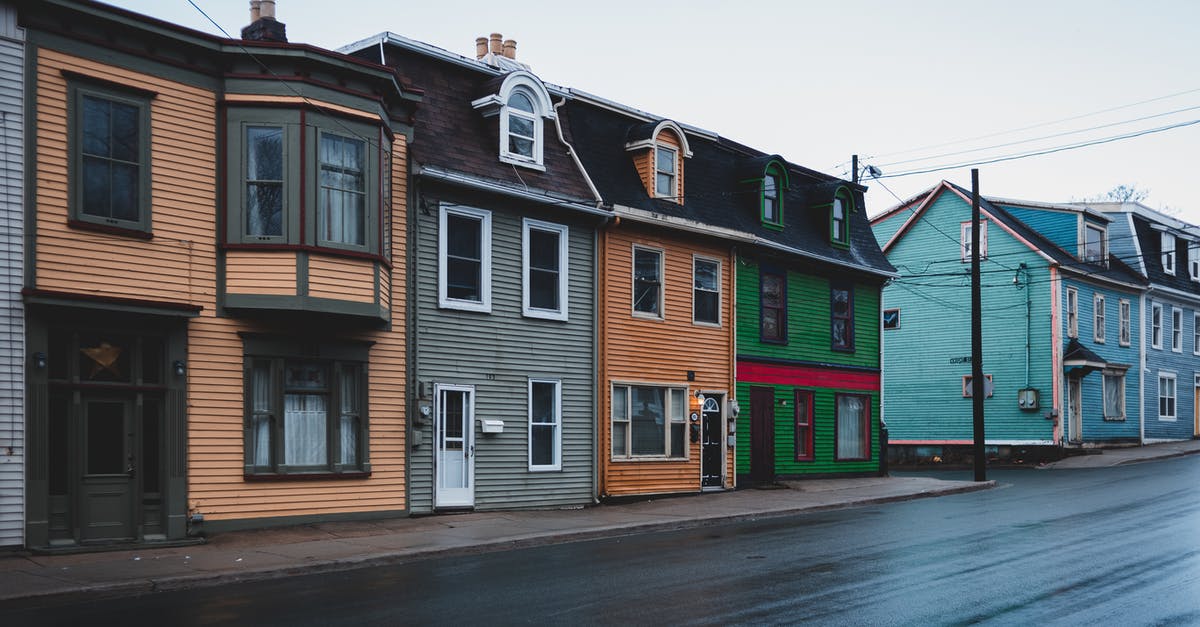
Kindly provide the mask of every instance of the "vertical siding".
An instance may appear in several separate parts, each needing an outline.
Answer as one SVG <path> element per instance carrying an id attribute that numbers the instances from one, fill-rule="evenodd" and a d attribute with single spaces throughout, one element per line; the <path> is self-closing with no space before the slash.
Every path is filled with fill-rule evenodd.
<path id="1" fill-rule="evenodd" d="M 0 546 L 21 546 L 24 541 L 24 469 L 25 457 L 24 428 L 24 315 L 20 292 L 23 281 L 23 235 L 24 231 L 23 178 L 23 157 L 24 51 L 21 43 L 6 38 L 21 36 L 16 24 L 16 9 L 6 2 L 0 6 L 0 49 L 0 170 L 0 302 Z"/>
<path id="2" fill-rule="evenodd" d="M 473 202 L 471 206 L 492 211 L 492 306 L 490 314 L 438 308 L 438 201 L 427 195 L 429 211 L 416 213 L 415 293 L 413 301 L 416 313 L 415 341 L 417 380 L 431 390 L 434 383 L 475 385 L 475 509 L 558 507 L 591 503 L 593 486 L 595 404 L 594 397 L 594 227 L 560 211 L 492 202 Z M 527 318 L 522 315 L 521 249 L 523 216 L 568 226 L 568 321 Z M 528 379 L 532 377 L 560 379 L 562 398 L 562 470 L 549 472 L 528 471 Z M 422 442 L 412 448 L 410 488 L 411 510 L 419 513 L 433 510 L 433 421 L 414 427 Z M 477 427 L 479 419 L 503 419 L 504 433 L 484 435 Z M 417 401 L 432 407 L 431 396 Z"/>
<path id="3" fill-rule="evenodd" d="M 960 262 L 959 223 L 970 218 L 970 205 L 955 194 L 943 193 L 889 252 L 889 259 L 903 277 L 885 287 L 883 309 L 900 308 L 901 328 L 883 331 L 884 351 L 883 379 L 885 416 L 891 441 L 969 441 L 973 438 L 972 401 L 962 396 L 962 376 L 971 374 L 971 363 L 961 358 L 971 356 L 969 264 Z M 986 437 L 989 442 L 1053 443 L 1053 421 L 1045 416 L 1053 403 L 1053 380 L 1050 277 L 1047 262 L 993 223 L 987 229 L 989 258 L 982 263 L 986 286 L 982 293 L 983 318 L 983 372 L 994 376 L 994 396 L 984 401 Z M 1026 385 L 1026 292 L 1031 301 L 1029 386 L 1041 390 L 1041 410 L 1024 412 L 1016 405 L 1017 392 Z M 1020 290 L 1013 284 L 1013 270 L 1023 262 L 1029 270 L 1029 286 Z"/>
<path id="4" fill-rule="evenodd" d="M 605 306 L 602 383 L 599 453 L 602 460 L 602 492 L 607 495 L 696 491 L 700 490 L 700 444 L 689 443 L 687 460 L 648 461 L 611 459 L 611 383 L 616 382 L 647 383 L 688 387 L 689 398 L 694 390 L 724 391 L 733 396 L 731 328 L 732 320 L 732 265 L 728 249 L 664 231 L 652 231 L 624 225 L 606 232 L 603 296 Z M 664 250 L 664 320 L 643 319 L 632 315 L 632 252 L 635 244 Z M 694 325 L 692 321 L 693 254 L 722 260 L 722 327 Z M 727 486 L 733 483 L 732 449 L 726 457 Z M 695 371 L 695 382 L 687 381 L 687 371 Z"/>
<path id="5" fill-rule="evenodd" d="M 1112 440 L 1137 440 L 1141 431 L 1138 418 L 1139 355 L 1140 340 L 1138 312 L 1135 306 L 1139 296 L 1138 292 L 1126 292 L 1069 278 L 1064 280 L 1064 287 L 1077 289 L 1079 308 L 1078 339 L 1081 344 L 1109 362 L 1130 366 L 1126 372 L 1125 395 L 1126 420 L 1122 421 L 1106 421 L 1104 417 L 1103 376 L 1101 372 L 1093 372 L 1086 375 L 1081 381 L 1083 442 L 1102 442 Z M 1123 298 L 1131 302 L 1131 341 L 1128 347 L 1119 346 L 1119 324 L 1118 301 Z M 1097 292 L 1105 297 L 1104 342 L 1095 341 L 1095 298 Z M 1164 350 L 1169 353 L 1170 307 L 1165 309 Z M 1064 296 L 1062 318 L 1064 322 L 1063 337 L 1066 338 L 1066 300 Z M 1184 347 L 1191 355 L 1191 337 L 1184 333 Z M 1067 390 L 1063 390 L 1062 407 L 1067 408 Z M 1067 432 L 1071 439 L 1076 439 L 1076 434 Z M 1185 317 L 1185 330 L 1190 327 Z M 1180 373 L 1182 380 L 1189 373 Z M 1190 411 L 1191 400 L 1186 404 Z M 1069 425 L 1069 416 L 1064 423 Z"/>
<path id="6" fill-rule="evenodd" d="M 46 49 L 39 49 L 37 88 L 37 288 L 45 290 L 196 304 L 213 297 L 215 286 L 214 202 L 216 181 L 215 94 L 199 88 Z M 67 83 L 64 69 L 158 93 L 151 103 L 152 241 L 119 237 L 68 227 Z"/>
<path id="7" fill-rule="evenodd" d="M 293 296 L 297 294 L 296 266 L 298 257 L 294 251 L 229 251 L 225 258 L 226 289 L 228 293 L 235 294 L 243 293 Z"/>

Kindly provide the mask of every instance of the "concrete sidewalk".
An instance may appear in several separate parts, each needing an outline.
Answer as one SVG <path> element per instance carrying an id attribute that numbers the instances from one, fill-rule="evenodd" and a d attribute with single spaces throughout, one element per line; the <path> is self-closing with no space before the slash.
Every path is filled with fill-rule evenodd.
<path id="1" fill-rule="evenodd" d="M 973 491 L 995 486 L 992 481 L 978 483 L 922 477 L 886 477 L 797 481 L 786 484 L 786 489 L 751 489 L 564 510 L 511 511 L 390 519 L 365 522 L 329 523 L 216 535 L 207 544 L 177 548 L 148 548 L 65 555 L 16 554 L 0 557 L 0 601 L 78 593 L 126 595 L 396 563 L 436 555 L 465 554 L 657 531 L 670 530 Z"/>
<path id="2" fill-rule="evenodd" d="M 1042 466 L 1041 469 L 1069 469 L 1110 467 L 1200 453 L 1200 439 L 1168 442 L 1129 447 L 1099 449 L 1091 454 L 1073 456 Z"/>

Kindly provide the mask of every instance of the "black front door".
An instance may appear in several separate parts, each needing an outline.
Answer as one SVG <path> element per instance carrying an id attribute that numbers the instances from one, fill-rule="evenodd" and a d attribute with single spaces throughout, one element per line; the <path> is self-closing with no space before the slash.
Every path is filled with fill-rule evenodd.
<path id="1" fill-rule="evenodd" d="M 136 468 L 135 446 L 136 432 L 131 399 L 93 397 L 83 395 L 81 432 L 83 457 L 79 491 L 81 503 L 81 541 L 98 541 L 129 540 L 135 538 L 134 511 L 136 488 L 134 479 Z"/>
<path id="2" fill-rule="evenodd" d="M 706 396 L 702 408 L 702 487 L 721 487 L 723 483 L 723 473 L 724 461 L 722 440 L 724 433 L 721 408 L 723 397 L 719 396 Z"/>
<path id="3" fill-rule="evenodd" d="M 754 386 L 750 390 L 751 415 L 750 428 L 751 433 L 750 468 L 751 481 L 762 484 L 773 482 L 775 477 L 774 460 L 775 456 L 774 437 L 775 420 L 774 413 L 774 388 Z"/>

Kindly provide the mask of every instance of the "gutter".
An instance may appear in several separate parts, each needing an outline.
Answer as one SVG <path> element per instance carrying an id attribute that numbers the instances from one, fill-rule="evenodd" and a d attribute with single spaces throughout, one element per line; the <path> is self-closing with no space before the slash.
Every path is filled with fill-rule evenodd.
<path id="1" fill-rule="evenodd" d="M 538 193 L 512 188 L 502 184 L 444 170 L 434 167 L 417 165 L 414 174 L 427 179 L 449 183 L 481 191 L 489 192 L 546 205 L 565 208 L 587 214 L 612 218 L 612 212 L 575 201 L 559 198 L 545 194 Z"/>

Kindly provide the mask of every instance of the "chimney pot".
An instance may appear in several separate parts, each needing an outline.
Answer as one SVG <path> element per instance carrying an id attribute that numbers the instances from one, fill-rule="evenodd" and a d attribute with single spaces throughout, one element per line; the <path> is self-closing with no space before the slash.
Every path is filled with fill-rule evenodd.
<path id="1" fill-rule="evenodd" d="M 503 41 L 503 53 L 505 57 L 515 60 L 516 58 L 517 41 L 510 39 Z"/>
<path id="2" fill-rule="evenodd" d="M 490 53 L 497 55 L 502 55 L 503 51 L 502 34 L 498 33 L 492 33 L 490 37 Z"/>
<path id="3" fill-rule="evenodd" d="M 477 60 L 483 58 L 488 53 L 488 39 L 485 37 L 479 37 L 475 39 L 476 47 L 476 54 Z"/>
<path id="4" fill-rule="evenodd" d="M 257 21 L 261 16 L 261 9 L 260 11 L 261 0 L 250 0 L 250 23 Z"/>
<path id="5" fill-rule="evenodd" d="M 275 19 L 275 10 L 276 0 L 260 0 L 260 12 L 262 18 Z"/>

